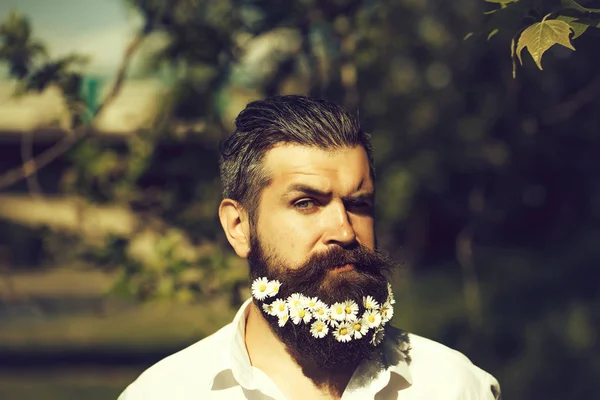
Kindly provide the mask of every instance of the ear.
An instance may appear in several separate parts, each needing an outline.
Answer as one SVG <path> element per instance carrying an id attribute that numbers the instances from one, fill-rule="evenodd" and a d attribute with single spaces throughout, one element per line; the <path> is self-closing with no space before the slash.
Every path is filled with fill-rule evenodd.
<path id="1" fill-rule="evenodd" d="M 219 210 L 219 216 L 222 227 L 229 242 L 238 256 L 246 259 L 250 251 L 250 234 L 248 214 L 241 204 L 234 200 L 229 199 L 225 199 L 220 203 Z"/>

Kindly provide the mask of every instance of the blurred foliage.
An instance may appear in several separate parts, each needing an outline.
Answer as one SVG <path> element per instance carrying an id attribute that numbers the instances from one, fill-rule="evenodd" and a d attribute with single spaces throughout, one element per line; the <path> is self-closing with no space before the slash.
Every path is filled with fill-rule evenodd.
<path id="1" fill-rule="evenodd" d="M 69 151 L 61 182 L 61 193 L 77 194 L 93 205 L 119 205 L 140 218 L 129 234 L 107 235 L 100 241 L 55 233 L 51 255 L 76 259 L 101 268 L 116 269 L 121 277 L 114 291 L 144 300 L 173 298 L 186 302 L 206 299 L 218 291 L 228 290 L 236 304 L 247 278 L 243 263 L 228 251 L 216 217 L 219 194 L 217 143 L 230 132 L 232 119 L 249 100 L 279 93 L 302 93 L 329 98 L 359 111 L 364 126 L 373 136 L 378 177 L 378 230 L 380 246 L 406 261 L 406 269 L 398 280 L 398 325 L 458 348 L 500 379 L 506 399 L 588 399 L 598 392 L 600 299 L 597 283 L 600 233 L 600 138 L 597 131 L 600 87 L 600 60 L 593 28 L 598 14 L 593 0 L 438 1 L 434 0 L 298 0 L 285 2 L 270 0 L 127 0 L 127 4 L 145 18 L 140 38 L 158 35 L 167 39 L 164 47 L 145 62 L 147 70 L 168 77 L 173 86 L 153 129 L 135 132 L 117 144 L 98 137 L 88 138 Z M 45 56 L 25 20 L 13 16 L 0 32 L 6 37 L 0 55 L 9 62 L 13 75 L 29 83 L 37 75 L 64 84 L 49 62 L 35 64 Z M 576 39 L 576 53 L 551 43 L 536 47 L 525 32 L 549 21 L 564 22 L 574 31 L 566 40 Z M 508 43 L 514 49 L 527 47 L 539 68 L 545 54 L 543 73 L 526 58 L 518 79 L 512 79 Z M 66 71 L 75 59 L 53 61 L 59 71 Z M 468 41 L 463 40 L 467 32 L 478 32 Z M 28 87 L 40 89 L 44 84 L 30 83 Z"/>

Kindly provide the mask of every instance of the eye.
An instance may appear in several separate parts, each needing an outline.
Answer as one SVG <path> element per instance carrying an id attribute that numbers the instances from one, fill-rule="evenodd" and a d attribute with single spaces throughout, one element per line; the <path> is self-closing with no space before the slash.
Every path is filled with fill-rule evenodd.
<path id="1" fill-rule="evenodd" d="M 310 210 L 316 207 L 317 205 L 316 201 L 312 199 L 303 199 L 294 203 L 293 206 L 297 209 L 304 211 Z"/>

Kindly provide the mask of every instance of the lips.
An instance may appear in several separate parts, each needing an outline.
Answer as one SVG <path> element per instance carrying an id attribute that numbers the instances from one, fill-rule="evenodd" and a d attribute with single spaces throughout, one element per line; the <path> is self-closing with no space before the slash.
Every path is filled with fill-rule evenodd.
<path id="1" fill-rule="evenodd" d="M 351 271 L 355 269 L 355 266 L 352 264 L 345 264 L 345 265 L 337 267 L 332 270 L 335 272 L 344 272 Z"/>

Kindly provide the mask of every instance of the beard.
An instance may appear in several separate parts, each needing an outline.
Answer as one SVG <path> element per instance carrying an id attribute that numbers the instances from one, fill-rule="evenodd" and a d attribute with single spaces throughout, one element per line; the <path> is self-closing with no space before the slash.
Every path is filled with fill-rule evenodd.
<path id="1" fill-rule="evenodd" d="M 328 304 L 350 300 L 355 301 L 359 306 L 359 316 L 363 311 L 363 297 L 371 296 L 382 305 L 388 297 L 388 273 L 395 265 L 386 257 L 377 251 L 372 251 L 359 244 L 348 247 L 334 246 L 326 251 L 314 254 L 299 266 L 286 265 L 274 252 L 263 248 L 256 235 L 252 235 L 250 252 L 248 257 L 251 281 L 263 277 L 281 282 L 277 297 L 284 300 L 295 293 L 317 298 Z M 354 369 L 363 361 L 370 361 L 379 357 L 381 353 L 380 346 L 375 346 L 371 343 L 369 335 L 346 342 L 340 342 L 331 334 L 319 339 L 313 338 L 308 325 L 287 323 L 281 328 L 276 318 L 262 313 L 274 334 L 283 342 L 288 352 L 303 369 L 306 375 L 318 384 L 318 376 L 310 377 L 309 369 L 316 369 L 322 372 L 341 372 Z M 353 270 L 338 272 L 333 270 L 348 264 L 353 266 Z M 262 310 L 260 304 L 254 299 L 256 306 Z"/>

